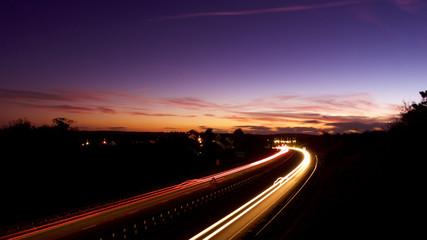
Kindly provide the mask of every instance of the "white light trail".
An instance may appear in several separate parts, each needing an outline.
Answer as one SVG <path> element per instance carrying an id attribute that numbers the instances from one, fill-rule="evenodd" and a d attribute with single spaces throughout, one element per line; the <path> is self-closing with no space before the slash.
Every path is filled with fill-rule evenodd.
<path id="1" fill-rule="evenodd" d="M 294 169 L 284 177 L 280 177 L 275 181 L 273 185 L 237 209 L 225 217 L 218 221 L 190 239 L 191 240 L 202 239 L 207 240 L 212 238 L 219 233 L 243 216 L 255 207 L 266 199 L 275 192 L 281 188 L 288 182 L 292 179 L 299 173 L 303 173 L 304 171 L 308 171 L 311 160 L 310 154 L 305 150 L 297 148 L 289 148 L 303 153 L 304 158 L 300 164 Z"/>

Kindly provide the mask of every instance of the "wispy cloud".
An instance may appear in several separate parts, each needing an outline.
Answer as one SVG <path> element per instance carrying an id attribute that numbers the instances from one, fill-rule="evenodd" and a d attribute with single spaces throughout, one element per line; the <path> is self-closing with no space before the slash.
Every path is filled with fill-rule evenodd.
<path id="1" fill-rule="evenodd" d="M 327 123 L 324 125 L 332 126 L 331 130 L 335 132 L 363 132 L 369 130 L 378 130 L 383 128 L 385 123 L 381 122 L 364 123 L 360 122 L 330 122 L 332 123 Z"/>
<path id="2" fill-rule="evenodd" d="M 88 113 L 96 111 L 96 109 L 88 107 L 75 106 L 69 105 L 63 104 L 65 105 L 33 105 L 34 108 L 41 108 L 53 110 L 58 111 L 76 113 Z"/>
<path id="3" fill-rule="evenodd" d="M 74 90 L 66 90 L 62 89 L 56 90 L 34 91 L 5 89 L 0 89 L 0 99 L 6 101 L 11 104 L 32 109 L 45 109 L 62 113 L 72 113 L 87 114 L 96 113 L 113 114 L 122 113 L 137 116 L 160 117 L 194 117 L 197 115 L 187 114 L 182 114 L 159 113 L 155 110 L 161 105 L 172 105 L 180 108 L 186 106 L 200 108 L 204 109 L 210 106 L 213 108 L 219 108 L 220 106 L 206 102 L 200 99 L 187 98 L 183 99 L 151 98 L 147 98 L 131 94 L 100 91 Z"/>
<path id="4" fill-rule="evenodd" d="M 425 1 L 421 0 L 392 0 L 393 3 L 400 9 L 406 12 L 413 14 L 419 13 L 426 9 L 427 5 Z"/>
<path id="5" fill-rule="evenodd" d="M 134 115 L 144 116 L 155 117 L 196 117 L 196 115 L 188 115 L 174 114 L 156 113 L 138 112 L 132 112 L 129 114 Z"/>
<path id="6" fill-rule="evenodd" d="M 51 100 L 56 101 L 71 100 L 67 98 L 67 97 L 60 94 L 51 93 L 39 92 L 35 91 L 19 90 L 4 89 L 0 89 L 0 99 L 17 100 Z"/>
<path id="7" fill-rule="evenodd" d="M 322 131 L 323 130 L 318 128 L 312 127 L 280 127 L 276 128 L 276 133 L 290 133 L 307 134 L 320 134 Z"/>
<path id="8" fill-rule="evenodd" d="M 61 89 L 38 91 L 23 90 L 5 89 L 0 89 L 0 99 L 4 99 L 20 101 L 49 101 L 56 102 L 60 101 L 69 102 L 85 102 L 90 101 L 107 102 L 110 97 L 115 96 L 117 97 L 120 96 L 124 97 L 124 95 L 120 95 L 115 93 L 112 93 L 97 91 L 79 90 Z"/>
<path id="9" fill-rule="evenodd" d="M 227 110 L 239 108 L 244 107 L 244 105 L 237 105 L 216 103 L 204 100 L 205 99 L 189 97 L 185 97 L 183 98 L 168 98 L 158 99 L 158 103 L 161 103 L 165 105 L 172 105 L 177 107 L 181 107 L 190 110 Z"/>
<path id="10" fill-rule="evenodd" d="M 76 113 L 100 113 L 115 114 L 116 110 L 112 107 L 108 105 L 108 98 L 103 94 L 81 90 L 82 91 L 74 90 L 62 90 L 40 91 L 19 90 L 7 89 L 0 89 L 0 99 L 19 106 L 34 109 L 46 109 L 59 112 Z"/>
<path id="11" fill-rule="evenodd" d="M 100 113 L 115 114 L 116 112 L 114 109 L 106 107 L 100 106 L 84 106 L 65 104 L 48 104 L 26 103 L 14 103 L 17 105 L 32 109 L 45 109 L 57 112 L 64 113 L 77 113 L 81 114 Z"/>
<path id="12" fill-rule="evenodd" d="M 382 31 L 386 32 L 392 36 L 397 39 L 414 39 L 414 38 L 408 38 L 408 35 L 401 32 L 395 22 L 397 18 L 391 18 L 384 14 L 384 13 L 388 12 L 382 8 L 372 4 L 366 4 L 362 5 L 359 5 L 351 9 L 351 11 L 357 19 L 364 23 L 375 26 Z M 387 1 L 375 1 L 388 6 L 383 7 L 391 7 L 388 5 L 391 5 L 402 12 L 413 15 L 420 14 L 424 13 L 427 9 L 427 1 L 423 0 L 391 0 Z M 424 27 L 421 23 L 420 25 L 411 26 L 411 28 L 417 29 L 421 32 L 425 32 Z M 422 38 L 416 37 L 415 36 L 415 43 L 424 46 L 424 42 Z"/>
<path id="13" fill-rule="evenodd" d="M 199 98 L 195 98 L 188 97 L 184 98 L 168 98 L 163 100 L 165 104 L 172 104 L 177 106 L 181 106 L 190 109 L 195 109 L 195 110 L 203 108 L 203 109 L 214 108 L 214 109 L 223 108 L 223 106 L 215 103 L 209 102 Z"/>
<path id="14" fill-rule="evenodd" d="M 352 133 L 370 131 L 375 130 L 379 130 L 383 129 L 384 123 L 380 122 L 376 122 L 368 124 L 359 122 L 333 122 L 331 123 L 327 123 L 328 128 L 308 127 L 296 126 L 298 127 L 272 127 L 261 125 L 238 125 L 233 128 L 241 128 L 244 132 L 248 133 L 257 134 L 277 134 L 282 133 L 305 134 L 321 134 L 322 132 L 335 133 Z"/>
<path id="15" fill-rule="evenodd" d="M 266 126 L 248 125 L 237 125 L 239 126 L 234 126 L 234 128 L 238 128 L 242 129 L 245 133 L 260 134 L 268 134 L 275 133 L 276 131 L 274 128 Z"/>
<path id="16" fill-rule="evenodd" d="M 178 19 L 197 18 L 201 17 L 216 16 L 231 16 L 252 15 L 272 13 L 287 12 L 310 10 L 315 9 L 329 8 L 358 4 L 362 1 L 352 0 L 349 1 L 342 1 L 325 3 L 308 5 L 302 5 L 282 7 L 261 9 L 248 10 L 236 11 L 225 11 L 209 12 L 193 13 L 177 15 L 161 17 L 150 20 L 156 21 L 160 21 Z"/>
<path id="17" fill-rule="evenodd" d="M 225 117 L 237 120 L 246 121 L 249 119 L 268 122 L 273 122 L 298 121 L 301 123 L 309 123 L 306 121 L 317 121 L 317 123 L 336 121 L 360 121 L 364 122 L 368 121 L 372 118 L 376 119 L 395 111 L 395 106 L 377 104 L 370 94 L 362 93 L 353 93 L 355 94 L 298 96 L 294 95 L 290 97 L 286 96 L 278 96 L 255 100 L 244 108 L 239 108 Z"/>
<path id="18" fill-rule="evenodd" d="M 226 116 L 224 118 L 242 122 L 248 122 L 255 121 L 267 123 L 274 123 L 272 124 L 281 123 L 306 125 L 308 124 L 313 125 L 323 125 L 326 123 L 356 122 L 369 123 L 380 121 L 386 121 L 390 118 L 386 117 L 374 117 L 355 115 L 334 115 L 310 113 L 298 112 L 289 113 L 267 112 L 248 112 L 234 115 Z"/>

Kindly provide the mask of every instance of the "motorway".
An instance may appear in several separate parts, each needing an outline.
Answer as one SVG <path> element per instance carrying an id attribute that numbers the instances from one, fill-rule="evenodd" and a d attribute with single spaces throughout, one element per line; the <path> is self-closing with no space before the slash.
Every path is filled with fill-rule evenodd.
<path id="1" fill-rule="evenodd" d="M 288 154 L 295 151 L 302 152 L 304 157 L 292 171 L 277 179 L 272 185 L 252 199 L 228 215 L 199 233 L 192 239 L 222 239 L 239 238 L 261 218 L 271 211 L 276 203 L 295 193 L 295 188 L 301 187 L 301 182 L 307 181 L 308 177 L 314 170 L 310 155 L 304 150 L 296 148 L 281 147 L 277 153 L 269 157 L 232 169 L 200 178 L 186 181 L 186 182 L 105 205 L 81 214 L 3 236 L 0 239 L 72 239 L 99 238 L 99 233 L 133 222 L 167 209 L 195 199 L 200 196 L 207 196 L 217 189 L 226 187 L 255 175 L 261 175 L 270 169 L 280 166 Z"/>
<path id="2" fill-rule="evenodd" d="M 204 239 L 240 239 L 261 219 L 270 213 L 280 201 L 287 197 L 291 200 L 293 199 L 288 197 L 295 192 L 295 188 L 303 187 L 300 184 L 306 182 L 315 170 L 315 163 L 311 159 L 310 154 L 305 150 L 297 148 L 289 148 L 291 149 L 303 153 L 303 158 L 300 164 L 289 173 L 282 177 L 279 177 L 272 185 L 256 196 L 226 216 L 202 231 L 189 240 Z"/>

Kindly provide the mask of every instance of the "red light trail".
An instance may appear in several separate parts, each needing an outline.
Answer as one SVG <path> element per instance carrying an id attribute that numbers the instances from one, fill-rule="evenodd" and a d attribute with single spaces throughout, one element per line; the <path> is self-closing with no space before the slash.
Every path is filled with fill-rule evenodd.
<path id="1" fill-rule="evenodd" d="M 80 231 L 86 231 L 101 225 L 108 224 L 113 221 L 118 221 L 133 214 L 144 211 L 149 211 L 150 208 L 157 207 L 170 201 L 180 199 L 184 201 L 196 196 L 212 191 L 211 186 L 213 180 L 217 184 L 224 185 L 237 180 L 243 176 L 247 176 L 257 170 L 276 160 L 289 151 L 289 147 L 280 147 L 278 152 L 266 158 L 245 165 L 197 179 L 193 179 L 176 185 L 157 190 L 122 200 L 106 205 L 85 213 L 29 229 L 23 230 L 0 238 L 1 239 L 57 239 L 66 237 Z"/>

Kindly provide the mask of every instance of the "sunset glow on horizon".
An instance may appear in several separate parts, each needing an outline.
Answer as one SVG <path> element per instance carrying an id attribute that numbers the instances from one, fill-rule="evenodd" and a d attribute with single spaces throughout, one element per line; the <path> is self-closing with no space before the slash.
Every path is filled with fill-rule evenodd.
<path id="1" fill-rule="evenodd" d="M 9 121 L 25 117 L 36 125 L 50 124 L 53 118 L 64 117 L 78 121 L 71 126 L 84 130 L 142 131 L 150 132 L 202 130 L 210 128 L 217 132 L 233 132 L 237 127 L 248 133 L 301 133 L 318 134 L 323 131 L 333 133 L 346 133 L 380 129 L 398 113 L 404 101 L 419 101 L 418 92 L 426 89 L 427 63 L 427 3 L 421 0 L 401 1 L 356 0 L 332 1 L 212 1 L 165 1 L 151 2 L 118 1 L 114 2 L 77 1 L 69 2 L 47 1 L 3 1 L 0 5 L 1 30 L 4 34 L 0 49 L 0 110 L 0 126 L 7 126 Z"/>

